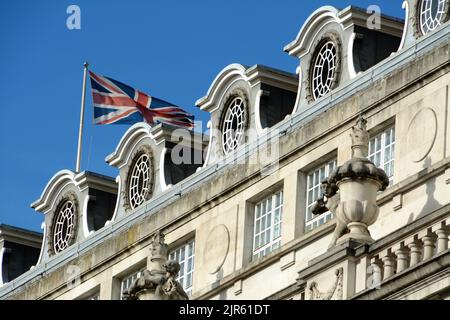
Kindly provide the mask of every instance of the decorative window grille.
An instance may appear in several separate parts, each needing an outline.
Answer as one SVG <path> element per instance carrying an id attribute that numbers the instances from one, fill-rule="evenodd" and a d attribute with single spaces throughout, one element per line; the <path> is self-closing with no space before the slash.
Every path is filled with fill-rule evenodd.
<path id="1" fill-rule="evenodd" d="M 183 288 L 188 295 L 192 295 L 192 289 L 194 266 L 195 239 L 193 239 L 173 250 L 169 255 L 169 259 L 172 260 L 178 261 L 180 265 L 180 269 L 179 274 L 177 279 L 183 287 Z"/>
<path id="2" fill-rule="evenodd" d="M 369 159 L 378 167 L 382 168 L 386 173 L 392 186 L 393 182 L 394 165 L 395 143 L 395 130 L 394 126 L 392 126 L 380 133 L 371 138 L 369 142 Z"/>
<path id="3" fill-rule="evenodd" d="M 283 191 L 278 191 L 278 192 L 267 197 L 261 201 L 255 204 L 254 221 L 253 255 L 253 260 L 264 256 L 281 246 L 281 226 L 283 206 Z"/>
<path id="4" fill-rule="evenodd" d="M 246 106 L 243 98 L 239 97 L 235 97 L 229 104 L 222 125 L 222 143 L 225 154 L 227 154 L 236 149 L 241 143 L 244 137 L 246 124 Z"/>
<path id="5" fill-rule="evenodd" d="M 446 0 L 423 0 L 420 2 L 419 15 L 420 30 L 424 36 L 425 35 L 430 32 L 434 30 L 442 24 L 443 24 L 446 16 Z"/>
<path id="6" fill-rule="evenodd" d="M 337 50 L 336 46 L 333 41 L 326 41 L 322 46 L 318 52 L 315 57 L 312 74 L 311 83 L 311 87 L 314 100 L 316 100 L 325 95 L 332 90 L 333 85 L 336 79 L 337 57 Z"/>
<path id="7" fill-rule="evenodd" d="M 60 206 L 55 219 L 54 218 L 53 235 L 53 249 L 55 254 L 60 252 L 68 247 L 71 243 L 75 236 L 75 226 L 76 212 L 75 203 L 69 200 L 65 200 Z"/>
<path id="8" fill-rule="evenodd" d="M 145 268 L 140 269 L 140 270 L 130 274 L 122 279 L 121 284 L 121 292 L 120 297 L 123 301 L 123 293 L 132 285 L 134 281 L 140 277 L 145 269 Z"/>
<path id="9" fill-rule="evenodd" d="M 146 153 L 141 153 L 136 159 L 131 170 L 131 174 L 129 175 L 128 190 L 129 203 L 132 209 L 137 207 L 147 200 L 151 191 L 152 183 L 152 171 L 151 160 L 150 156 Z"/>
<path id="10" fill-rule="evenodd" d="M 321 195 L 321 184 L 330 174 L 337 166 L 337 160 L 335 159 L 311 171 L 307 175 L 307 184 L 306 215 L 305 232 L 311 231 L 313 229 L 325 223 L 333 218 L 333 214 L 329 211 L 320 215 L 316 216 L 313 215 L 312 210 L 313 206 L 316 201 Z"/>

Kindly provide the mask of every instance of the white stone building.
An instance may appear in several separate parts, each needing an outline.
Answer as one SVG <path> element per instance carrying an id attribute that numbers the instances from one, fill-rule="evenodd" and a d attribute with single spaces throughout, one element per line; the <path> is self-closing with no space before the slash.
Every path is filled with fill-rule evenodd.
<path id="1" fill-rule="evenodd" d="M 450 295 L 450 112 L 450 6 L 447 0 L 404 0 L 405 22 L 382 15 L 376 27 L 368 23 L 369 13 L 351 6 L 340 11 L 330 6 L 322 7 L 310 15 L 294 39 L 284 50 L 300 62 L 295 74 L 258 65 L 251 67 L 235 64 L 225 67 L 213 81 L 205 96 L 197 101 L 197 106 L 211 114 L 209 135 L 190 134 L 191 143 L 183 142 L 183 156 L 198 160 L 187 164 L 175 163 L 172 155 L 180 146 L 172 128 L 162 125 L 152 128 L 142 123 L 130 127 L 106 162 L 119 169 L 117 177 L 111 178 L 88 172 L 75 173 L 65 169 L 54 175 L 32 207 L 45 215 L 44 235 L 39 260 L 31 270 L 0 286 L 0 299 L 120 299 L 122 294 L 147 266 L 151 238 L 157 232 L 164 232 L 170 258 L 178 260 L 181 266 L 179 281 L 192 299 L 449 299 Z M 352 128 L 360 116 L 366 119 L 369 136 L 368 158 L 386 172 L 390 186 L 376 194 L 377 217 L 367 225 L 373 241 L 359 241 L 350 237 L 331 246 L 337 222 L 334 210 L 314 216 L 311 209 L 321 194 L 320 185 L 334 170 L 352 158 Z"/>

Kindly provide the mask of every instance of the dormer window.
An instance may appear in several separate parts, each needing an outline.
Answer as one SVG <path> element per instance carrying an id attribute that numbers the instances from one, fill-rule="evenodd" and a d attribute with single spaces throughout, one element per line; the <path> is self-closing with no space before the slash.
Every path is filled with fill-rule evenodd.
<path id="1" fill-rule="evenodd" d="M 312 60 L 313 64 L 311 67 L 310 83 L 313 99 L 316 100 L 322 97 L 331 91 L 335 86 L 337 78 L 338 56 L 337 57 L 338 52 L 336 44 L 330 39 L 321 42 L 318 46 L 318 49 Z"/>
<path id="2" fill-rule="evenodd" d="M 52 236 L 52 240 L 53 244 L 52 248 L 55 254 L 56 254 L 62 251 L 72 244 L 75 238 L 76 228 L 75 228 L 77 216 L 77 213 L 75 200 L 71 199 L 62 200 L 55 213 L 55 217 L 53 221 Z"/>
<path id="3" fill-rule="evenodd" d="M 129 203 L 131 209 L 135 209 L 143 203 L 150 198 L 152 190 L 153 182 L 153 174 L 152 159 L 149 153 L 145 152 L 139 152 L 135 158 L 130 169 L 128 177 L 127 192 Z"/>
<path id="4" fill-rule="evenodd" d="M 246 112 L 246 104 L 243 98 L 239 96 L 235 96 L 228 105 L 228 107 L 223 120 L 221 128 L 222 132 L 222 144 L 224 153 L 227 154 L 231 152 L 237 148 L 242 142 L 244 138 L 244 133 L 245 133 L 247 117 Z"/>
<path id="5" fill-rule="evenodd" d="M 448 9 L 447 4 L 448 0 L 421 0 L 419 3 L 418 13 L 419 17 L 420 30 L 423 35 L 435 30 L 438 27 L 444 23 L 447 18 L 447 13 Z"/>

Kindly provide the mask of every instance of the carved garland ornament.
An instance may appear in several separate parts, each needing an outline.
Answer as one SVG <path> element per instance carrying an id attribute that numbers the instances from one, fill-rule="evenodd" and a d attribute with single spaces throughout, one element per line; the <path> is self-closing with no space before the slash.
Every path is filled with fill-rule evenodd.
<path id="1" fill-rule="evenodd" d="M 309 289 L 310 300 L 343 300 L 343 267 L 335 270 L 335 274 L 336 278 L 334 283 L 328 291 L 322 292 L 318 290 L 318 286 L 317 282 L 311 282 Z"/>

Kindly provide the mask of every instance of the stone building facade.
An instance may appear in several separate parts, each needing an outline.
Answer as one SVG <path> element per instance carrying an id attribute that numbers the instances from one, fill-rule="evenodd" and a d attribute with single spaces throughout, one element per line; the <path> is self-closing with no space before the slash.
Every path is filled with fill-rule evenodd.
<path id="1" fill-rule="evenodd" d="M 382 15 L 374 26 L 368 23 L 373 17 L 364 10 L 352 6 L 341 10 L 328 6 L 320 8 L 310 15 L 295 39 L 283 49 L 300 62 L 295 74 L 259 65 L 249 67 L 238 64 L 229 65 L 217 75 L 204 97 L 197 101 L 197 106 L 211 114 L 208 134 L 187 133 L 182 143 L 173 128 L 162 125 L 152 128 L 141 122 L 128 130 L 106 162 L 119 169 L 118 177 L 111 178 L 88 172 L 75 173 L 65 169 L 55 174 L 32 207 L 45 215 L 44 234 L 39 259 L 33 268 L 0 287 L 0 299 L 121 299 L 123 294 L 147 267 L 153 236 L 160 232 L 164 233 L 168 258 L 180 262 L 178 280 L 191 299 L 450 299 L 450 252 L 448 247 L 450 226 L 450 8 L 447 0 L 404 0 L 405 21 Z M 329 206 L 317 215 L 313 212 L 322 193 L 321 183 L 342 170 L 361 153 L 386 174 L 386 188 L 374 189 L 372 202 L 365 198 L 367 187 L 349 193 L 338 180 L 340 205 Z M 343 229 L 339 211 L 357 210 Z M 172 155 L 182 150 L 182 156 L 196 161 L 178 164 Z M 362 181 L 354 164 L 346 179 Z M 354 236 L 353 230 L 366 232 L 371 237 Z M 374 214 L 368 221 L 366 213 L 371 210 Z M 360 133 L 368 139 L 363 144 Z"/>

